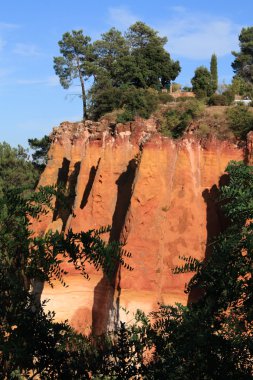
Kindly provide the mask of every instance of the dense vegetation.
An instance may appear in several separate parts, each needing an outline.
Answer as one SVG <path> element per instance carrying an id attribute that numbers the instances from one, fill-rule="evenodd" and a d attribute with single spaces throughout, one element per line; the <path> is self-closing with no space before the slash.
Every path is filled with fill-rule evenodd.
<path id="1" fill-rule="evenodd" d="M 17 188 L 21 187 L 25 185 L 27 189 L 33 189 L 38 181 L 39 175 L 33 164 L 29 159 L 28 153 L 25 149 L 20 146 L 17 148 L 12 148 L 9 144 L 5 143 L 0 143 L 0 192 L 1 194 L 3 189 L 10 189 Z"/>
<path id="2" fill-rule="evenodd" d="M 47 163 L 48 157 L 48 152 L 50 147 L 51 141 L 50 137 L 46 135 L 40 139 L 36 138 L 31 139 L 27 139 L 30 147 L 33 151 L 32 158 L 32 162 L 35 168 L 40 172 L 44 169 Z"/>
<path id="3" fill-rule="evenodd" d="M 89 117 L 97 119 L 105 113 L 118 108 L 125 110 L 125 119 L 138 115 L 148 117 L 155 107 L 156 100 L 152 97 L 150 92 L 145 90 L 166 88 L 176 78 L 180 71 L 179 61 L 173 61 L 164 47 L 167 41 L 167 37 L 160 37 L 157 32 L 142 22 L 135 22 L 124 35 L 114 28 L 101 35 L 101 39 L 91 43 L 90 36 L 84 36 L 81 30 L 64 34 L 62 39 L 59 43 L 61 56 L 54 58 L 54 67 L 63 87 L 68 88 L 75 78 L 79 78 L 82 90 L 83 112 L 83 119 L 87 118 L 88 111 Z M 85 80 L 91 77 L 93 78 L 93 84 L 89 92 L 89 106 L 87 112 L 87 96 L 85 89 Z"/>
<path id="4" fill-rule="evenodd" d="M 51 207 L 53 197 L 61 198 L 64 204 L 65 198 L 55 187 L 40 188 L 34 193 L 23 192 L 19 189 L 7 189 L 3 188 L 0 197 L 0 290 L 0 378 L 5 379 L 31 379 L 38 375 L 43 379 L 80 379 L 87 375 L 92 363 L 92 358 L 88 358 L 88 353 L 84 356 L 83 350 L 88 350 L 88 339 L 81 337 L 81 344 L 85 346 L 81 349 L 78 345 L 79 336 L 73 332 L 67 323 L 57 323 L 53 322 L 54 313 L 45 313 L 44 308 L 45 304 L 41 305 L 39 300 L 42 284 L 46 281 L 53 286 L 53 281 L 58 279 L 65 287 L 65 277 L 67 273 L 62 267 L 63 260 L 68 260 L 85 278 L 89 278 L 86 268 L 86 264 L 92 264 L 97 270 L 101 268 L 110 278 L 119 262 L 126 267 L 123 256 L 130 256 L 115 241 L 107 245 L 100 237 L 101 233 L 109 232 L 109 227 L 98 230 L 91 230 L 86 232 L 74 233 L 70 230 L 66 234 L 50 231 L 43 236 L 34 236 L 31 226 L 31 220 L 47 213 L 47 209 Z M 81 365 L 82 371 L 78 372 Z"/>
<path id="5" fill-rule="evenodd" d="M 178 102 L 176 106 L 170 108 L 163 115 L 161 132 L 165 135 L 170 137 L 177 138 L 182 136 L 184 132 L 193 120 L 195 120 L 203 113 L 204 109 L 204 104 L 196 99 L 192 99 L 182 102 Z"/>

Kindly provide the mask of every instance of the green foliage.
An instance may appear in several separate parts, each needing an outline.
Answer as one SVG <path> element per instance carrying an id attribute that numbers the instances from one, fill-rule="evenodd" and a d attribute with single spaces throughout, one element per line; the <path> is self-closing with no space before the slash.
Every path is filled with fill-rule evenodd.
<path id="1" fill-rule="evenodd" d="M 204 123 L 200 123 L 196 132 L 196 136 L 201 139 L 204 139 L 208 138 L 211 133 L 211 129 L 209 125 Z"/>
<path id="2" fill-rule="evenodd" d="M 43 236 L 34 236 L 30 226 L 32 219 L 37 218 L 46 213 L 54 197 L 59 198 L 58 190 L 52 187 L 44 187 L 29 195 L 17 189 L 3 189 L 0 199 L 0 341 L 0 375 L 2 379 L 18 378 L 19 374 L 30 380 L 37 374 L 44 379 L 73 378 L 88 378 L 88 372 L 93 361 L 89 356 L 88 340 L 83 339 L 72 333 L 70 327 L 65 323 L 59 324 L 53 322 L 54 314 L 45 312 L 39 300 L 41 286 L 45 280 L 53 286 L 53 280 L 58 280 L 65 286 L 65 277 L 67 273 L 62 267 L 62 262 L 68 260 L 85 278 L 89 278 L 86 268 L 86 264 L 94 266 L 96 270 L 101 268 L 109 277 L 113 276 L 116 269 L 120 264 L 131 270 L 132 268 L 124 262 L 124 257 L 130 257 L 130 254 L 122 249 L 121 245 L 115 242 L 107 244 L 103 241 L 100 234 L 110 231 L 109 227 L 98 230 L 90 230 L 86 232 L 74 233 L 70 229 L 66 234 L 50 231 Z"/>
<path id="3" fill-rule="evenodd" d="M 92 119 L 97 120 L 103 115 L 116 109 L 120 108 L 122 93 L 122 88 L 113 87 L 111 81 L 106 77 L 102 77 L 95 82 L 90 90 L 88 95 L 89 101 L 89 113 Z"/>
<path id="4" fill-rule="evenodd" d="M 194 77 L 193 77 L 191 81 L 192 85 L 192 89 L 198 98 L 204 98 L 209 96 L 212 95 L 213 91 L 212 82 L 212 78 L 210 73 L 206 67 L 202 66 L 199 66 L 195 71 Z"/>
<path id="5" fill-rule="evenodd" d="M 160 92 L 158 94 L 158 98 L 160 103 L 164 104 L 172 102 L 174 102 L 174 100 L 173 96 L 168 93 Z"/>
<path id="6" fill-rule="evenodd" d="M 227 105 L 231 105 L 233 102 L 235 98 L 235 94 L 232 88 L 230 87 L 232 86 L 228 86 L 228 87 L 222 94 L 226 99 Z"/>
<path id="7" fill-rule="evenodd" d="M 158 103 L 158 97 L 156 92 L 151 90 L 138 89 L 133 87 L 129 87 L 122 93 L 121 107 L 125 107 L 126 111 L 131 112 L 134 116 L 138 116 L 142 117 L 146 119 L 156 110 Z"/>
<path id="8" fill-rule="evenodd" d="M 38 179 L 39 174 L 32 163 L 29 159 L 28 153 L 25 149 L 20 146 L 17 148 L 12 148 L 8 143 L 2 142 L 4 143 L 0 143 L 0 195 L 3 188 L 4 189 L 10 189 L 16 187 L 22 187 L 24 186 L 28 189 L 34 189 L 35 186 Z"/>
<path id="9" fill-rule="evenodd" d="M 192 91 L 192 87 L 188 86 L 184 86 L 183 89 L 184 92 L 191 92 Z"/>
<path id="10" fill-rule="evenodd" d="M 93 46 L 94 50 L 94 59 L 93 66 L 94 82 L 89 93 L 89 98 L 90 112 L 93 118 L 97 119 L 106 113 L 122 107 L 125 109 L 124 115 L 118 118 L 126 121 L 132 119 L 137 115 L 147 118 L 156 107 L 157 99 L 157 94 L 153 92 L 152 97 L 149 88 L 158 89 L 168 86 L 171 80 L 174 80 L 180 71 L 179 61 L 174 62 L 164 47 L 167 40 L 165 37 L 159 37 L 158 33 L 142 22 L 137 22 L 129 28 L 125 35 L 114 28 L 110 29 L 107 33 L 102 34 L 101 39 L 94 42 Z"/>
<path id="11" fill-rule="evenodd" d="M 147 119 L 156 109 L 158 104 L 158 96 L 156 91 L 150 89 L 146 89 L 137 88 L 133 86 L 128 86 L 120 88 L 116 88 L 111 86 L 104 87 L 99 90 L 96 89 L 95 94 L 92 93 L 93 98 L 92 101 L 92 114 L 95 119 L 101 116 L 105 113 L 113 111 L 115 109 L 124 109 L 123 113 L 118 115 L 117 122 L 125 122 L 134 120 L 135 116 L 139 116 Z"/>
<path id="12" fill-rule="evenodd" d="M 235 76 L 232 81 L 231 88 L 232 92 L 235 94 L 240 95 L 243 97 L 248 97 L 252 99 L 253 97 L 253 84 L 248 82 L 242 78 L 238 76 Z"/>
<path id="13" fill-rule="evenodd" d="M 175 274 L 191 272 L 198 272 L 202 264 L 200 261 L 195 258 L 191 257 L 179 256 L 179 259 L 183 260 L 186 263 L 182 266 L 177 266 L 174 268 L 173 269 L 173 273 Z"/>
<path id="14" fill-rule="evenodd" d="M 181 84 L 174 82 L 173 82 L 171 86 L 172 86 L 172 92 L 177 92 L 181 90 Z"/>
<path id="15" fill-rule="evenodd" d="M 124 111 L 117 116 L 116 121 L 118 123 L 125 123 L 131 121 L 135 120 L 134 119 L 134 115 L 133 112 L 130 111 L 130 110 L 126 110 Z"/>
<path id="16" fill-rule="evenodd" d="M 144 334 L 145 328 L 137 325 L 137 319 L 134 324 L 130 326 L 123 322 L 121 322 L 118 328 L 115 332 L 109 333 L 108 338 L 107 348 L 103 355 L 101 368 L 98 372 L 100 372 L 102 377 L 108 376 L 108 379 L 119 380 L 127 380 L 131 378 L 136 379 L 141 379 L 141 375 L 145 368 L 143 361 L 143 353 L 146 346 L 146 340 Z"/>
<path id="17" fill-rule="evenodd" d="M 166 128 L 170 133 L 173 138 L 177 138 L 181 136 L 187 127 L 190 121 L 191 121 L 191 117 L 190 116 L 186 114 L 182 114 L 179 109 L 172 109 L 166 113 Z"/>
<path id="18" fill-rule="evenodd" d="M 247 134 L 253 127 L 253 115 L 245 105 L 238 104 L 238 105 L 227 110 L 227 115 L 230 127 L 236 137 L 238 137 L 242 139 L 246 139 Z"/>
<path id="19" fill-rule="evenodd" d="M 114 28 L 111 28 L 109 31 L 101 35 L 101 39 L 94 42 L 93 46 L 94 52 L 94 62 L 96 81 L 99 81 L 103 76 L 111 80 L 112 86 L 119 85 L 120 75 L 124 73 L 120 64 L 125 62 L 125 57 L 129 55 L 129 47 L 128 47 L 125 39 L 122 35 L 122 33 Z M 127 79 L 124 77 L 123 81 Z"/>
<path id="20" fill-rule="evenodd" d="M 246 82 L 253 84 L 253 27 L 248 27 L 246 28 L 242 28 L 241 32 L 239 36 L 239 40 L 240 52 L 232 52 L 235 58 L 234 62 L 232 63 L 232 67 L 235 73 L 235 77 L 241 78 Z"/>
<path id="21" fill-rule="evenodd" d="M 166 135 L 171 136 L 174 138 L 178 138 L 182 136 L 184 132 L 189 125 L 191 121 L 197 118 L 202 114 L 204 106 L 201 102 L 195 99 L 191 99 L 184 102 L 178 103 L 177 107 L 169 110 L 165 115 L 165 118 L 161 132 Z"/>
<path id="22" fill-rule="evenodd" d="M 208 101 L 208 105 L 217 106 L 226 106 L 231 105 L 234 100 L 234 92 L 232 91 L 233 90 L 229 88 L 221 94 L 215 94 L 211 95 Z"/>
<path id="23" fill-rule="evenodd" d="M 130 48 L 131 55 L 134 59 L 136 65 L 139 69 L 142 75 L 137 81 L 131 83 L 138 87 L 152 87 L 159 88 L 160 86 L 164 87 L 177 77 L 180 71 L 180 66 L 178 61 L 171 60 L 169 53 L 165 51 L 164 46 L 167 42 L 167 38 L 158 36 L 158 32 L 154 30 L 142 22 L 139 21 L 132 25 L 131 25 L 126 34 L 126 38 Z"/>
<path id="24" fill-rule="evenodd" d="M 223 209 L 233 224 L 244 229 L 244 227 L 249 227 L 249 232 L 252 227 L 253 205 L 252 193 L 253 189 L 253 166 L 248 166 L 241 162 L 232 161 L 229 165 L 226 170 L 230 176 L 229 185 L 221 187 L 221 200 L 226 202 L 223 205 Z"/>
<path id="25" fill-rule="evenodd" d="M 83 120 L 87 117 L 86 95 L 84 81 L 92 76 L 94 80 L 88 95 L 89 115 L 94 119 L 98 119 L 103 115 L 116 109 L 124 107 L 125 111 L 120 120 L 127 120 L 137 115 L 147 118 L 155 107 L 157 100 L 155 94 L 145 93 L 140 90 L 152 88 L 158 89 L 169 86 L 170 82 L 175 79 L 180 71 L 179 61 L 173 61 L 164 47 L 167 41 L 167 37 L 160 37 L 157 32 L 142 22 L 135 22 L 124 35 L 114 28 L 101 35 L 101 39 L 96 41 L 92 45 L 90 37 L 84 36 L 82 30 L 64 33 L 62 39 L 59 43 L 61 56 L 54 58 L 54 69 L 60 80 L 61 85 L 67 90 L 77 77 L 81 83 L 83 106 Z M 138 98 L 134 102 L 134 96 Z M 132 90 L 133 95 L 129 95 Z"/>
<path id="26" fill-rule="evenodd" d="M 223 94 L 214 94 L 212 95 L 211 95 L 208 101 L 208 105 L 215 106 L 224 106 L 228 105 L 227 103 L 227 99 L 225 95 Z"/>
<path id="27" fill-rule="evenodd" d="M 60 49 L 61 56 L 57 57 L 54 57 L 54 67 L 56 75 L 58 75 L 62 86 L 64 89 L 68 89 L 77 77 L 80 81 L 82 93 L 83 111 L 83 117 L 84 121 L 87 117 L 86 96 L 84 81 L 90 77 L 92 73 L 92 64 L 93 58 L 92 51 L 91 38 L 88 36 L 84 36 L 82 30 L 74 30 L 70 33 L 68 32 L 63 34 L 62 40 L 58 42 Z"/>
<path id="28" fill-rule="evenodd" d="M 212 54 L 211 59 L 210 66 L 211 82 L 212 88 L 212 92 L 215 93 L 218 88 L 218 73 L 217 60 L 217 56 L 214 54 Z"/>
<path id="29" fill-rule="evenodd" d="M 49 136 L 45 135 L 43 138 L 39 139 L 36 138 L 32 139 L 28 139 L 28 141 L 30 148 L 34 150 L 34 153 L 32 155 L 33 160 L 33 164 L 38 168 L 40 172 L 44 169 L 47 163 L 48 158 L 47 154 L 50 147 L 51 141 Z"/>

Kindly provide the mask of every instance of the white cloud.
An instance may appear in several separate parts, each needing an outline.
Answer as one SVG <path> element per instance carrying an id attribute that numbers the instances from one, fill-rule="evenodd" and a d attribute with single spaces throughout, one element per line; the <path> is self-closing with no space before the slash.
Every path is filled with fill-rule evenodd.
<path id="1" fill-rule="evenodd" d="M 241 29 L 241 26 L 234 23 L 229 19 L 212 16 L 200 13 L 193 14 L 181 9 L 179 14 L 179 10 L 175 10 L 175 15 L 165 23 L 161 23 L 157 29 L 160 31 L 161 35 L 166 35 L 168 38 L 168 50 L 173 54 L 183 57 L 193 59 L 205 59 L 210 58 L 211 54 L 215 52 L 217 56 L 223 56 L 238 48 L 238 35 Z"/>
<path id="2" fill-rule="evenodd" d="M 20 26 L 16 24 L 8 23 L 0 22 L 0 30 L 7 29 L 15 29 L 19 27 Z"/>
<path id="3" fill-rule="evenodd" d="M 36 45 L 31 44 L 17 43 L 13 51 L 13 53 L 23 56 L 36 57 L 41 55 L 41 53 Z"/>
<path id="4" fill-rule="evenodd" d="M 125 7 L 123 6 L 119 6 L 121 7 L 113 7 L 109 8 L 109 23 L 117 28 L 121 29 L 125 29 L 127 28 L 138 20 L 138 17 L 135 15 Z"/>
<path id="5" fill-rule="evenodd" d="M 43 85 L 51 87 L 54 87 L 59 85 L 59 78 L 56 76 L 50 76 L 46 78 L 36 79 L 21 79 L 17 80 L 17 84 L 22 85 Z"/>

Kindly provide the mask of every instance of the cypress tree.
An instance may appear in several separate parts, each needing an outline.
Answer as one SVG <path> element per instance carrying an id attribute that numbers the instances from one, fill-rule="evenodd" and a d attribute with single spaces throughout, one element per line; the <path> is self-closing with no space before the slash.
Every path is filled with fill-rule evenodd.
<path id="1" fill-rule="evenodd" d="M 217 60 L 217 56 L 214 54 L 213 53 L 211 57 L 210 68 L 211 78 L 213 93 L 215 93 L 218 87 L 218 77 Z"/>

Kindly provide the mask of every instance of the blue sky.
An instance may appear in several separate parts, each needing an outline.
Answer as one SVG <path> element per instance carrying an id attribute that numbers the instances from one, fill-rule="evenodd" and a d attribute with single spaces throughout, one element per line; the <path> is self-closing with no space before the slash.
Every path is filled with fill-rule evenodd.
<path id="1" fill-rule="evenodd" d="M 198 65 L 209 65 L 211 54 L 216 53 L 218 61 L 219 82 L 229 83 L 233 75 L 230 63 L 234 60 L 230 50 L 238 50 L 238 36 L 242 27 L 252 26 L 253 1 L 217 0 L 210 1 L 188 0 L 183 1 L 165 0 L 124 0 L 120 1 L 108 0 L 93 1 L 77 0 L 10 0 L 1 2 L 0 12 L 0 141 L 6 141 L 13 146 L 19 144 L 27 146 L 27 139 L 47 134 L 62 121 L 67 120 L 75 121 L 80 120 L 82 113 L 81 100 L 77 97 L 73 98 L 70 94 L 78 92 L 78 87 L 67 91 L 60 86 L 53 68 L 53 56 L 59 55 L 58 42 L 64 32 L 82 28 L 94 40 L 113 26 L 123 31 L 136 20 L 141 20 L 168 37 L 167 48 L 173 59 L 179 59 L 183 71 L 175 81 L 188 86 L 195 70 Z"/>

